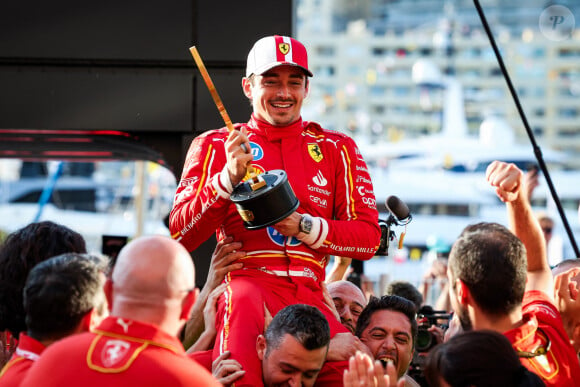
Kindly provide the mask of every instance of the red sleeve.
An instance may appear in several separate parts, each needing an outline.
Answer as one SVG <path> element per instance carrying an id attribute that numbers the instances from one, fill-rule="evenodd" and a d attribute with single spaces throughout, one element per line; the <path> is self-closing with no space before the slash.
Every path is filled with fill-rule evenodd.
<path id="1" fill-rule="evenodd" d="M 567 335 L 564 329 L 561 317 L 557 308 L 543 291 L 533 290 L 525 292 L 522 305 L 522 311 L 525 313 L 532 313 L 537 318 L 538 322 L 548 325 L 558 330 L 562 337 L 567 338 Z"/>
<path id="2" fill-rule="evenodd" d="M 378 225 L 378 213 L 371 179 L 365 162 L 357 146 L 351 138 L 344 136 L 342 140 L 337 144 L 339 157 L 336 165 L 334 209 L 334 219 L 328 219 L 318 218 L 321 225 L 319 240 L 312 243 L 306 242 L 321 252 L 334 255 L 339 255 L 357 259 L 369 259 L 373 257 L 380 241 L 380 229 Z"/>
<path id="3" fill-rule="evenodd" d="M 522 304 L 522 308 L 524 312 L 531 308 L 542 306 L 545 312 L 555 318 L 559 317 L 559 313 L 556 307 L 550 299 L 547 294 L 541 291 L 537 290 L 532 290 L 525 292 Z"/>
<path id="4" fill-rule="evenodd" d="M 222 172 L 225 165 L 225 158 L 224 143 L 227 133 L 224 129 L 208 132 L 194 139 L 188 151 L 181 179 L 176 191 L 173 207 L 170 216 L 169 227 L 173 238 L 181 242 L 190 252 L 210 237 L 224 220 L 230 205 L 229 197 L 232 187 L 226 174 Z"/>

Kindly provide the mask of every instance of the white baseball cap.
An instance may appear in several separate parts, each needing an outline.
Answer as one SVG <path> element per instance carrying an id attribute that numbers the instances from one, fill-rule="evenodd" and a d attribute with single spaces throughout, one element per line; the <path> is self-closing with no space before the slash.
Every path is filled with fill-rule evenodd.
<path id="1" fill-rule="evenodd" d="M 306 49 L 302 43 L 290 37 L 275 35 L 262 38 L 256 42 L 250 51 L 247 60 L 246 77 L 255 74 L 260 75 L 269 70 L 277 66 L 284 65 L 292 65 L 302 68 L 308 76 L 313 77 L 312 73 L 308 68 L 308 59 Z"/>

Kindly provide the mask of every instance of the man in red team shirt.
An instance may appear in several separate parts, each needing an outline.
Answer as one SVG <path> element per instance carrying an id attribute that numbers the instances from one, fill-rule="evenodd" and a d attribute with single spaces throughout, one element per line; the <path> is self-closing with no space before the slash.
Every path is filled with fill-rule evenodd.
<path id="1" fill-rule="evenodd" d="M 70 335 L 88 331 L 101 322 L 108 314 L 107 304 L 103 289 L 105 278 L 104 272 L 107 264 L 105 260 L 85 254 L 67 253 L 44 261 L 34 266 L 28 275 L 23 292 L 23 304 L 26 315 L 27 332 L 20 333 L 18 346 L 15 353 L 0 373 L 0 387 L 18 387 L 28 371 L 46 348 L 61 339 Z"/>
<path id="2" fill-rule="evenodd" d="M 503 226 L 493 223 L 481 223 L 466 227 L 453 246 L 450 253 L 448 271 L 451 302 L 464 330 L 475 329 L 488 329 L 500 332 L 507 336 L 526 368 L 535 373 L 549 386 L 576 386 L 580 377 L 580 368 L 576 354 L 570 343 L 557 308 L 554 304 L 554 291 L 552 275 L 547 261 L 546 248 L 541 229 L 522 190 L 522 172 L 513 164 L 495 161 L 487 168 L 487 180 L 494 187 L 499 198 L 506 203 L 511 226 L 515 235 Z"/>
<path id="3" fill-rule="evenodd" d="M 213 358 L 228 350 L 233 358 L 241 363 L 246 373 L 237 386 L 262 384 L 260 363 L 254 347 L 257 336 L 264 331 L 264 304 L 273 316 L 286 305 L 298 303 L 310 304 L 320 309 L 330 322 L 331 336 L 346 330 L 325 304 L 321 288 L 329 255 L 345 255 L 358 259 L 371 259 L 379 244 L 380 232 L 373 188 L 366 164 L 352 139 L 341 133 L 324 129 L 315 123 L 301 120 L 301 106 L 308 92 L 308 79 L 312 74 L 308 67 L 306 47 L 293 38 L 281 36 L 268 36 L 257 41 L 248 55 L 246 75 L 242 80 L 242 88 L 252 105 L 253 113 L 248 123 L 235 125 L 236 129 L 228 133 L 226 128 L 209 131 L 195 138 L 190 147 L 170 218 L 170 228 L 173 236 L 191 252 L 215 232 L 219 241 L 232 236 L 247 254 L 241 260 L 244 269 L 231 272 L 226 278 L 228 286 L 218 305 L 217 326 L 218 333 Z M 250 164 L 258 172 L 280 169 L 285 171 L 289 182 L 301 205 L 297 210 L 273 226 L 256 230 L 247 230 L 229 197 L 235 186 L 247 178 L 246 173 Z"/>
<path id="4" fill-rule="evenodd" d="M 21 386 L 25 387 L 80 386 L 87 387 L 100 386 L 221 386 L 207 370 L 188 357 L 181 343 L 177 337 L 189 315 L 197 294 L 194 282 L 195 274 L 190 255 L 181 245 L 170 238 L 162 236 L 139 237 L 127 244 L 120 252 L 112 274 L 105 284 L 105 292 L 111 308 L 111 315 L 92 331 L 68 337 L 48 347 L 29 371 Z"/>

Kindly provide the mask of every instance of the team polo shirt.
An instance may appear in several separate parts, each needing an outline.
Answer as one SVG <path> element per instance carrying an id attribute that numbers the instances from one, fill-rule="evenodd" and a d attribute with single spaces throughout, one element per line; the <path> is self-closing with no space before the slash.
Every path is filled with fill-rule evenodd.
<path id="1" fill-rule="evenodd" d="M 4 367 L 0 373 L 0 387 L 15 387 L 19 386 L 22 380 L 34 363 L 39 357 L 46 347 L 36 340 L 22 333 L 19 335 L 19 343 L 15 352 L 9 361 Z"/>
<path id="2" fill-rule="evenodd" d="M 580 384 L 580 367 L 577 356 L 564 329 L 562 320 L 557 309 L 545 293 L 538 291 L 529 291 L 525 293 L 523 304 L 523 324 L 517 328 L 505 332 L 513 347 L 518 352 L 522 364 L 529 370 L 539 375 L 547 386 L 572 386 Z"/>
<path id="3" fill-rule="evenodd" d="M 21 386 L 26 387 L 80 386 L 84 387 L 167 386 L 222 386 L 208 371 L 187 356 L 181 343 L 177 338 L 166 333 L 153 325 L 111 316 L 106 319 L 92 332 L 70 336 L 50 346 L 29 371 Z"/>

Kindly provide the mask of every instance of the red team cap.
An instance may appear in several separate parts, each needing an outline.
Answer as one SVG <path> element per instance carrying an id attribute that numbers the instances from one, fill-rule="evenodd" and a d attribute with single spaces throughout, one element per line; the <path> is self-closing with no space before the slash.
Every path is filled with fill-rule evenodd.
<path id="1" fill-rule="evenodd" d="M 308 68 L 308 61 L 306 49 L 302 43 L 292 38 L 284 36 L 275 35 L 262 38 L 256 42 L 250 51 L 247 61 L 246 74 L 246 78 L 252 74 L 260 75 L 269 70 L 277 66 L 284 65 L 290 65 L 297 66 L 303 69 L 308 76 L 312 77 L 313 75 Z"/>

